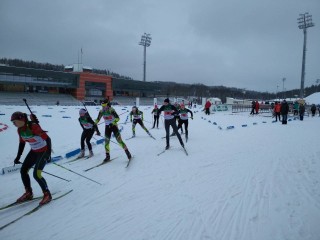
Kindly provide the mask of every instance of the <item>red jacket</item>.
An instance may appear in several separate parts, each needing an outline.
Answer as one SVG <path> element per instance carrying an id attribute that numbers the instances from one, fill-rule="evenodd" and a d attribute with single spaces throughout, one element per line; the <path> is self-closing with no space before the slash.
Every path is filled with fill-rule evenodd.
<path id="1" fill-rule="evenodd" d="M 207 101 L 205 105 L 205 108 L 210 108 L 212 104 L 211 103 L 210 101 Z"/>
<path id="2" fill-rule="evenodd" d="M 281 105 L 278 103 L 276 104 L 275 104 L 274 108 L 274 112 L 279 113 L 280 113 L 281 109 Z"/>

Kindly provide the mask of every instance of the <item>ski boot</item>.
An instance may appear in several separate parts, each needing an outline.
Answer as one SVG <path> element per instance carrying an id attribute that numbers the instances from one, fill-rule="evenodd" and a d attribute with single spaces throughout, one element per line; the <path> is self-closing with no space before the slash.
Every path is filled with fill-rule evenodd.
<path id="1" fill-rule="evenodd" d="M 81 150 L 79 156 L 78 154 L 78 158 L 83 158 L 85 155 L 85 150 Z"/>
<path id="2" fill-rule="evenodd" d="M 93 156 L 94 156 L 93 151 L 91 150 L 89 150 L 89 155 L 88 156 L 89 158 Z"/>
<path id="3" fill-rule="evenodd" d="M 165 150 L 167 150 L 171 147 L 169 145 L 166 145 Z"/>
<path id="4" fill-rule="evenodd" d="M 39 203 L 39 205 L 43 205 L 49 203 L 52 199 L 52 198 L 51 194 L 49 190 L 48 190 L 44 192 L 44 195 L 42 199 Z"/>
<path id="5" fill-rule="evenodd" d="M 24 202 L 30 200 L 34 199 L 33 198 L 33 195 L 32 190 L 26 190 L 26 192 L 20 197 L 15 201 L 18 203 Z"/>
<path id="6" fill-rule="evenodd" d="M 110 154 L 108 153 L 106 153 L 106 159 L 105 157 L 104 162 L 110 161 Z"/>

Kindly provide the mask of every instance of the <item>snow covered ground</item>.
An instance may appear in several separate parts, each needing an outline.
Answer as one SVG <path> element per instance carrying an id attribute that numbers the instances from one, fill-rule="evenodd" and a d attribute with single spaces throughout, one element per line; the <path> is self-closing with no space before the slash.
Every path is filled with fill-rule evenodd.
<path id="1" fill-rule="evenodd" d="M 303 121 L 295 120 L 289 121 L 287 125 L 272 123 L 273 119 L 266 114 L 251 117 L 248 113 L 236 114 L 221 112 L 207 116 L 199 109 L 194 109 L 194 120 L 189 119 L 189 141 L 185 144 L 190 156 L 183 152 L 176 137 L 170 138 L 171 148 L 160 156 L 156 155 L 165 148 L 165 132 L 161 117 L 159 128 L 150 130 L 157 140 L 152 140 L 138 125 L 136 129 L 137 138 L 124 140 L 134 157 L 129 168 L 125 168 L 128 161 L 124 152 L 116 143 L 111 143 L 111 157 L 119 157 L 110 163 L 87 172 L 82 171 L 104 160 L 104 148 L 102 144 L 94 146 L 95 157 L 66 164 L 69 159 L 58 161 L 64 167 L 101 183 L 100 185 L 53 164 L 48 164 L 43 170 L 72 181 L 68 182 L 43 173 L 52 192 L 74 190 L 71 194 L 50 203 L 39 210 L 0 231 L 0 240 L 32 239 L 37 240 L 49 239 L 62 240 L 66 239 L 117 240 L 203 240 L 320 240 L 320 164 L 319 131 L 320 117 L 306 117 Z M 53 143 L 54 156 L 63 155 L 79 146 L 81 130 L 77 120 L 79 107 L 48 106 L 35 106 L 31 109 L 36 112 L 42 128 L 48 131 Z M 15 128 L 10 121 L 11 114 L 18 110 L 28 112 L 26 107 L 0 106 L 0 123 L 6 124 L 10 127 L 0 133 L 1 151 L 0 169 L 12 165 L 18 149 L 18 136 Z M 16 200 L 24 191 L 19 172 L 0 175 L 0 207 Z M 34 202 L 0 211 L 0 227 L 33 208 L 39 202 Z M 123 139 L 131 137 L 131 122 L 120 125 Z M 151 129 L 151 107 L 140 108 L 144 113 L 146 126 Z M 120 123 L 124 123 L 130 107 L 117 106 L 116 110 L 121 116 Z M 32 183 L 35 197 L 42 195 L 40 188 L 33 178 Z M 100 107 L 88 107 L 91 116 L 95 119 Z M 28 151 L 30 146 L 26 146 L 23 157 Z M 104 128 L 102 123 L 99 128 L 103 134 Z M 235 129 L 226 130 L 231 124 Z M 42 117 L 42 115 L 52 115 L 52 117 Z M 101 138 L 95 135 L 96 140 Z"/>

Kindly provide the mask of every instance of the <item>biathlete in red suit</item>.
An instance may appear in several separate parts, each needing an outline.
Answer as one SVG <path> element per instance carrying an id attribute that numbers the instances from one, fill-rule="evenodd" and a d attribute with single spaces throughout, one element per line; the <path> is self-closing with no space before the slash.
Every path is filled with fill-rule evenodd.
<path id="1" fill-rule="evenodd" d="M 33 172 L 33 176 L 40 186 L 44 194 L 43 198 L 39 204 L 42 205 L 50 202 L 52 198 L 45 179 L 41 175 L 43 169 L 47 162 L 51 160 L 51 140 L 49 136 L 41 128 L 37 120 L 36 122 L 28 120 L 27 114 L 20 112 L 16 112 L 11 115 L 11 120 L 18 129 L 17 130 L 19 137 L 19 146 L 17 156 L 14 161 L 15 164 L 21 164 L 21 162 L 19 161 L 24 149 L 26 141 L 28 142 L 31 148 L 25 159 L 22 164 L 21 170 L 20 170 L 22 181 L 24 185 L 26 191 L 21 197 L 17 199 L 17 202 L 22 202 L 33 199 L 33 194 L 31 186 L 30 178 L 28 172 L 32 167 L 34 168 Z M 35 115 L 31 114 L 31 118 L 38 120 Z"/>

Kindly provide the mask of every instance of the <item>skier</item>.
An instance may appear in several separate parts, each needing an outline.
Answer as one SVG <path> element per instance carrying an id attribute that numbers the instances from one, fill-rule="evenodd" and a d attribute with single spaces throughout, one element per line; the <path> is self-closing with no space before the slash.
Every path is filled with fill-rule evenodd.
<path id="1" fill-rule="evenodd" d="M 180 107 L 180 103 L 179 105 L 176 101 L 174 104 L 174 107 L 176 107 L 178 113 L 179 113 Z M 179 125 L 180 121 L 180 115 L 178 114 L 174 116 L 176 117 L 175 118 L 178 125 Z M 173 133 L 169 136 L 175 136 L 176 135 L 175 132 L 171 132 Z M 183 130 L 181 127 L 181 134 L 183 134 Z"/>
<path id="2" fill-rule="evenodd" d="M 139 110 L 138 109 L 135 105 L 133 108 L 132 106 L 132 110 L 129 115 L 130 115 L 130 120 L 132 123 L 132 133 L 133 133 L 132 137 L 135 137 L 135 127 L 137 123 L 146 131 L 149 136 L 151 136 L 150 132 L 147 129 L 144 125 L 143 122 L 143 112 Z M 133 120 L 132 118 L 133 116 Z"/>
<path id="3" fill-rule="evenodd" d="M 178 125 L 178 129 L 182 128 L 183 123 L 185 128 L 186 139 L 188 139 L 188 111 L 191 115 L 191 119 L 193 119 L 193 115 L 192 111 L 186 108 L 184 104 L 181 104 L 180 107 L 179 114 L 180 116 L 180 120 Z"/>
<path id="4" fill-rule="evenodd" d="M 169 130 L 170 126 L 172 127 L 174 132 L 177 136 L 182 147 L 184 148 L 184 144 L 180 135 L 176 124 L 175 115 L 177 115 L 179 114 L 175 106 L 171 105 L 169 100 L 167 97 L 164 101 L 163 105 L 160 107 L 159 112 L 159 116 L 163 110 L 164 114 L 165 123 L 166 137 L 166 149 L 169 149 L 170 146 L 169 141 Z"/>
<path id="5" fill-rule="evenodd" d="M 158 107 L 156 103 L 154 107 L 154 108 L 151 113 L 152 115 L 153 113 L 154 118 L 153 127 L 151 128 L 155 128 L 155 124 L 156 125 L 158 129 L 159 127 L 158 128 L 159 122 L 159 117 L 160 115 L 158 113 Z"/>
<path id="6" fill-rule="evenodd" d="M 82 108 L 82 109 L 79 110 L 79 114 L 80 116 L 78 120 L 83 130 L 82 134 L 81 135 L 80 146 L 81 144 L 81 151 L 78 157 L 79 158 L 83 158 L 85 155 L 85 141 L 88 147 L 89 153 L 88 157 L 92 157 L 93 155 L 92 146 L 90 142 L 91 139 L 95 131 L 98 136 L 100 136 L 100 134 L 99 130 L 97 126 L 87 111 L 87 110 Z"/>
<path id="7" fill-rule="evenodd" d="M 18 152 L 13 164 L 21 164 L 20 159 L 25 147 L 25 142 L 29 143 L 31 148 L 29 152 L 23 162 L 20 172 L 22 181 L 24 185 L 26 192 L 20 197 L 17 200 L 18 203 L 26 201 L 33 199 L 33 193 L 30 178 L 28 172 L 32 167 L 34 168 L 33 173 L 33 177 L 38 183 L 42 190 L 44 195 L 42 199 L 38 204 L 41 205 L 48 203 L 53 199 L 47 185 L 46 181 L 41 174 L 47 162 L 51 161 L 51 140 L 47 133 L 40 128 L 39 122 L 37 118 L 34 114 L 31 114 L 30 117 L 33 121 L 29 121 L 26 113 L 18 112 L 14 112 L 11 117 L 11 121 L 13 122 L 13 125 L 17 127 L 17 131 L 19 136 L 19 143 Z"/>
<path id="8" fill-rule="evenodd" d="M 113 133 L 116 139 L 120 146 L 124 149 L 127 156 L 129 160 L 130 160 L 132 156 L 131 155 L 126 145 L 122 140 L 120 132 L 118 128 L 117 123 L 119 121 L 119 117 L 114 108 L 112 108 L 110 103 L 108 99 L 106 99 L 101 102 L 102 109 L 99 112 L 97 119 L 95 121 L 96 124 L 98 124 L 102 116 L 105 122 L 105 143 L 106 157 L 103 161 L 109 161 L 110 159 L 110 145 L 109 147 L 111 135 Z"/>

